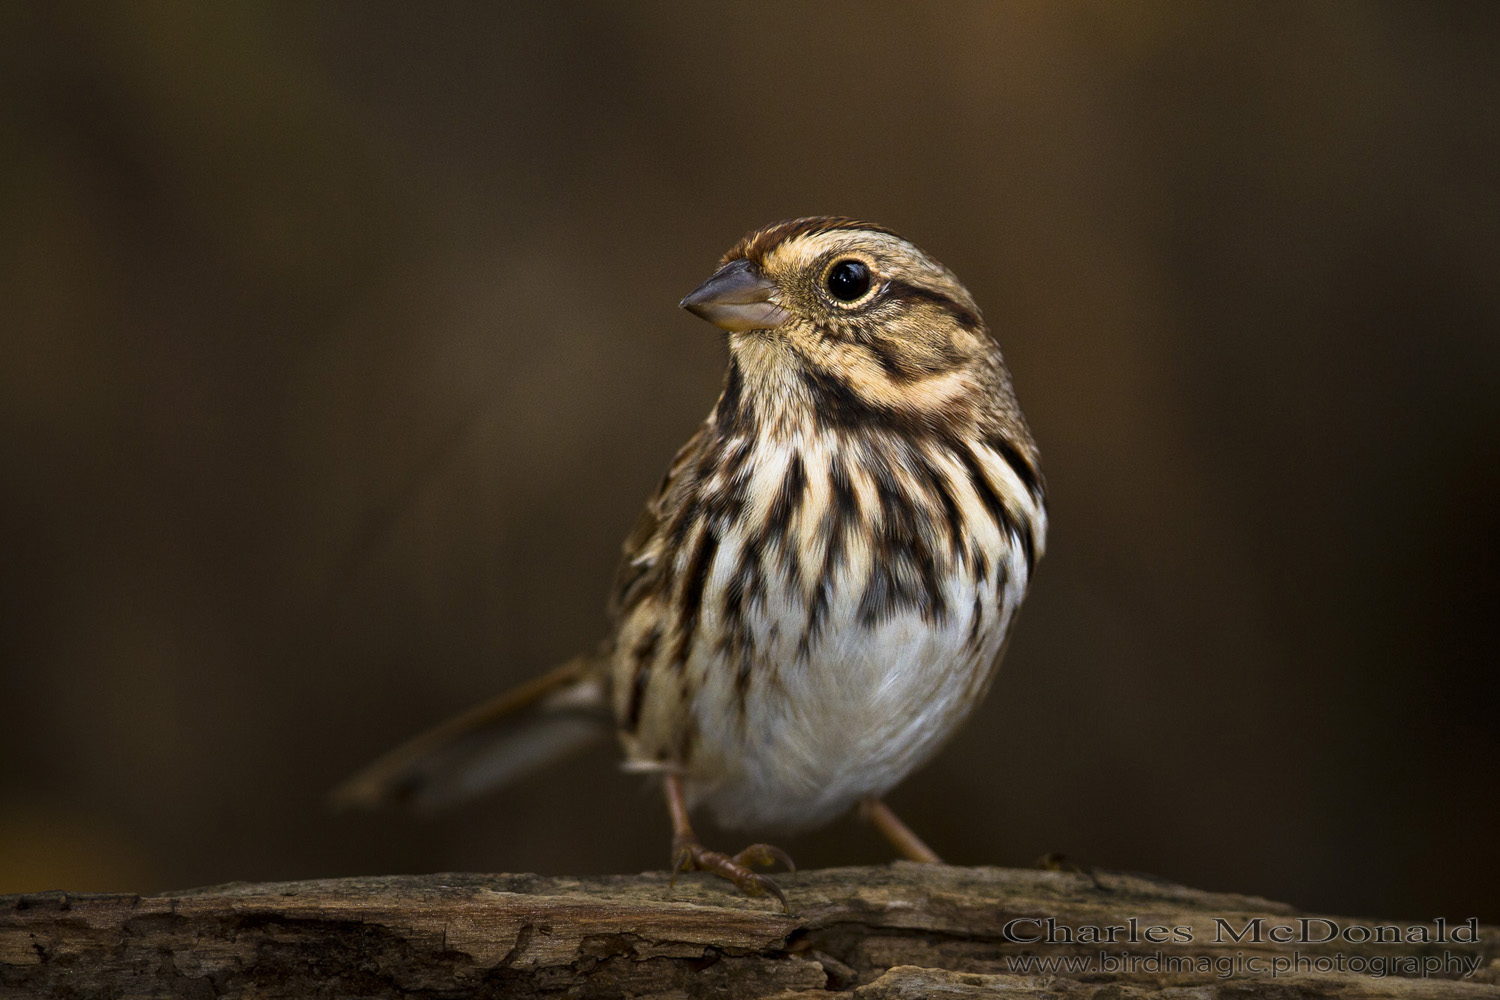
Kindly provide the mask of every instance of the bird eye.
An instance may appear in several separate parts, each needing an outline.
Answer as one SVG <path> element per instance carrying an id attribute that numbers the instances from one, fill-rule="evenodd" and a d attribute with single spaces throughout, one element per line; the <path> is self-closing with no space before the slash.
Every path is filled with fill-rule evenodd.
<path id="1" fill-rule="evenodd" d="M 837 262 L 827 272 L 825 282 L 828 291 L 835 299 L 845 302 L 853 302 L 866 294 L 871 286 L 871 275 L 869 267 L 861 261 L 854 259 L 846 259 Z"/>

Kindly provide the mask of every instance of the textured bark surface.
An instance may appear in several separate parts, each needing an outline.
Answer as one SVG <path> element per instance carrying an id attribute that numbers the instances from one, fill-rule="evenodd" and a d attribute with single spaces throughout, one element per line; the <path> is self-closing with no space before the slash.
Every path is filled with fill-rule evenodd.
<path id="1" fill-rule="evenodd" d="M 862 998 L 1023 996 L 1132 998 L 1169 993 L 1204 998 L 1269 994 L 1286 997 L 1500 997 L 1500 928 L 1407 921 L 1313 918 L 1304 928 L 1292 907 L 1253 897 L 1199 891 L 1135 875 L 898 864 L 888 868 L 844 868 L 777 876 L 790 898 L 791 916 L 703 875 L 688 875 L 673 889 L 662 874 L 590 878 L 456 874 L 227 885 L 150 897 L 54 893 L 0 897 L 0 995 L 74 997 L 343 997 L 628 996 L 809 997 L 849 991 Z M 1016 940 L 1046 935 L 1050 917 L 1053 941 Z"/>

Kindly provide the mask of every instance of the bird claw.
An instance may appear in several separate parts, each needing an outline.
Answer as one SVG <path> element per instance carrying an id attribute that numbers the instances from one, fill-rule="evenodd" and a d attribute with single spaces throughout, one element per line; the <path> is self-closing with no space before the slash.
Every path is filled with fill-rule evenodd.
<path id="1" fill-rule="evenodd" d="M 710 850 L 694 840 L 679 840 L 674 843 L 674 866 L 669 884 L 675 886 L 678 876 L 685 871 L 698 870 L 707 872 L 728 880 L 748 896 L 757 897 L 768 894 L 776 898 L 786 913 L 790 912 L 785 894 L 773 879 L 750 870 L 750 865 L 766 865 L 779 862 L 790 871 L 795 871 L 795 866 L 789 856 L 779 848 L 765 844 L 753 844 L 732 857 L 720 852 Z"/>
<path id="2" fill-rule="evenodd" d="M 733 859 L 737 864 L 748 867 L 753 866 L 767 866 L 779 863 L 787 872 L 796 873 L 796 865 L 788 854 L 780 848 L 764 843 L 756 843 L 745 848 L 735 855 Z"/>

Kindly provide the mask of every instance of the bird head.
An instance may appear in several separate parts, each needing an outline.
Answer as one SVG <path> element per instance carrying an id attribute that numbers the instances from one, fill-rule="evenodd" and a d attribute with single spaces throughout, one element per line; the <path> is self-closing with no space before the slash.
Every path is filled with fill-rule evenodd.
<path id="1" fill-rule="evenodd" d="M 1007 401 L 1010 381 L 974 300 L 953 273 L 902 236 L 880 226 L 840 217 L 813 217 L 779 223 L 748 234 L 726 253 L 714 275 L 681 301 L 681 306 L 729 332 L 731 356 L 747 378 L 806 397 L 814 406 L 831 391 L 873 407 L 913 414 L 951 409 L 980 394 Z"/>

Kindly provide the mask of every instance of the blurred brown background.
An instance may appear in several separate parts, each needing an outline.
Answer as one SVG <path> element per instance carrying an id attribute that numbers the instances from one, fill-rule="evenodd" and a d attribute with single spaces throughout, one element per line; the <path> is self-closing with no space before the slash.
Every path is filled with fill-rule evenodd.
<path id="1" fill-rule="evenodd" d="M 588 873 L 662 867 L 668 824 L 657 800 L 602 751 L 436 819 L 326 814 L 325 789 L 390 744 L 595 642 L 618 545 L 667 461 L 717 395 L 723 342 L 675 304 L 744 230 L 796 214 L 852 213 L 902 230 L 962 275 L 1003 343 L 1045 458 L 1054 503 L 1050 548 L 995 692 L 960 740 L 892 799 L 951 861 L 1023 865 L 1044 852 L 1353 915 L 1500 919 L 1496 606 L 1500 606 L 1500 51 L 1500 6 L 1421 4 L 533 5 L 117 3 L 0 7 L 0 702 L 0 889 L 162 890 L 218 881 L 462 869 Z M 783 845 L 810 866 L 885 859 L 875 836 L 851 820 Z"/>

